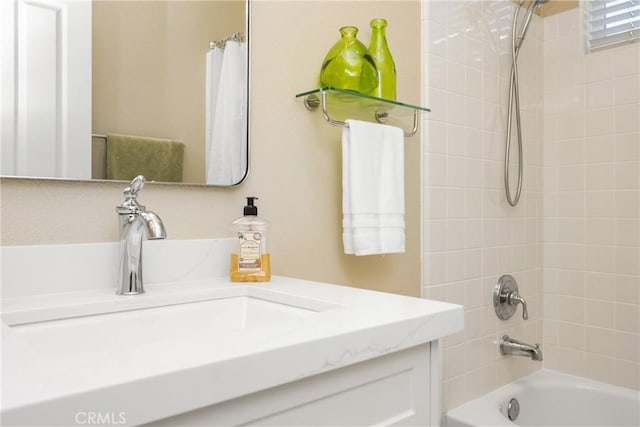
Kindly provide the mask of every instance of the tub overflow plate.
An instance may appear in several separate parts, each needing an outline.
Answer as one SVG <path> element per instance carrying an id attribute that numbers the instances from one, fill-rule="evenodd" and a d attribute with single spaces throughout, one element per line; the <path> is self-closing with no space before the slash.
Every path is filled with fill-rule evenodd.
<path id="1" fill-rule="evenodd" d="M 511 421 L 515 421 L 519 415 L 520 409 L 519 401 L 515 398 L 513 398 L 508 402 L 507 413 L 508 417 Z"/>

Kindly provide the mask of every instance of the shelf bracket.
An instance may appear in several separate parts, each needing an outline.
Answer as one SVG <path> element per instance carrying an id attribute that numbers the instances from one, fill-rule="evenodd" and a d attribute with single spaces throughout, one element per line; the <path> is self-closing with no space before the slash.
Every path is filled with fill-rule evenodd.
<path id="1" fill-rule="evenodd" d="M 346 122 L 333 119 L 330 115 L 327 108 L 327 93 L 324 89 L 320 91 L 320 98 L 315 94 L 311 94 L 304 97 L 304 106 L 310 111 L 314 111 L 319 107 L 321 107 L 324 119 L 331 125 L 339 127 L 346 127 L 347 123 Z M 418 110 L 414 109 L 413 112 L 413 122 L 412 129 L 408 132 L 404 131 L 405 138 L 413 136 L 417 133 L 419 117 Z M 389 114 L 390 113 L 377 111 L 373 114 L 378 123 L 384 123 Z"/>

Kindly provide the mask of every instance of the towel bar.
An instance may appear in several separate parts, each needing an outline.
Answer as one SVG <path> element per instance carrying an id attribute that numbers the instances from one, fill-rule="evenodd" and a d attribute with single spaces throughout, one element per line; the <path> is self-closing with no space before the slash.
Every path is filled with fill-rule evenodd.
<path id="1" fill-rule="evenodd" d="M 405 110 L 410 109 L 413 115 L 413 123 L 410 131 L 404 131 L 405 137 L 410 137 L 416 134 L 418 129 L 419 115 L 419 111 L 431 111 L 426 108 L 373 97 L 330 87 L 325 87 L 302 93 L 296 95 L 296 97 L 304 97 L 304 104 L 307 109 L 314 112 L 318 107 L 321 107 L 323 117 L 329 124 L 339 127 L 344 127 L 348 125 L 343 121 L 337 120 L 330 115 L 328 106 L 327 93 L 358 98 L 362 99 L 365 103 L 372 102 L 366 107 L 373 107 L 383 105 Z M 373 113 L 375 120 L 380 123 L 385 123 L 386 119 L 391 116 L 389 112 L 376 109 Z M 319 92 L 320 98 L 317 96 Z"/>
<path id="2" fill-rule="evenodd" d="M 101 134 L 93 134 L 92 132 L 91 137 L 93 138 L 107 140 L 107 135 Z"/>

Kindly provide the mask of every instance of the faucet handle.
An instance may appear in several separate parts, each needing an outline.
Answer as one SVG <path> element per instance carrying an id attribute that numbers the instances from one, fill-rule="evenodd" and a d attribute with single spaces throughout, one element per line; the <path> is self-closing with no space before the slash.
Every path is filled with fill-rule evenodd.
<path id="1" fill-rule="evenodd" d="M 516 280 L 510 275 L 506 274 L 500 277 L 494 289 L 493 298 L 494 308 L 497 316 L 502 320 L 507 320 L 513 315 L 516 310 L 517 304 L 522 304 L 523 308 L 523 319 L 528 321 L 528 313 L 526 301 L 523 297 L 519 295 L 518 286 Z"/>
<path id="2" fill-rule="evenodd" d="M 526 301 L 522 296 L 520 296 L 517 290 L 510 292 L 507 297 L 507 302 L 512 305 L 517 305 L 518 303 L 522 304 L 523 308 L 523 310 L 522 314 L 523 320 L 528 320 L 528 313 Z"/>
<path id="3" fill-rule="evenodd" d="M 128 197 L 136 198 L 140 190 L 143 188 L 146 181 L 145 177 L 142 175 L 137 175 L 131 182 L 129 187 L 125 188 L 124 193 L 125 197 L 130 198 Z"/>
<path id="4" fill-rule="evenodd" d="M 124 189 L 123 193 L 125 198 L 124 202 L 120 205 L 116 207 L 116 211 L 120 214 L 132 214 L 140 212 L 145 210 L 145 206 L 140 205 L 137 201 L 138 194 L 143 187 L 146 181 L 145 177 L 142 175 L 137 175 L 131 182 L 129 186 Z"/>

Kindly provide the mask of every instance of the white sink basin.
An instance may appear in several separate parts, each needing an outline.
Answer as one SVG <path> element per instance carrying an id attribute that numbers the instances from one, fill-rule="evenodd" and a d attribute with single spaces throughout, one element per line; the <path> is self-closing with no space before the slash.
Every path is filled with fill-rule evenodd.
<path id="1" fill-rule="evenodd" d="M 183 293 L 179 299 L 161 287 L 154 287 L 147 294 L 127 297 L 110 293 L 101 299 L 68 301 L 64 304 L 57 303 L 24 309 L 4 310 L 2 317 L 16 336 L 29 341 L 33 350 L 45 356 L 53 356 L 110 351 L 116 346 L 121 349 L 142 347 L 172 341 L 176 343 L 208 337 L 212 340 L 231 340 L 240 338 L 239 333 L 249 332 L 253 335 L 260 335 L 260 331 L 284 324 L 295 326 L 303 319 L 339 305 L 255 287 L 238 285 L 219 289 Z"/>
<path id="2" fill-rule="evenodd" d="M 19 335 L 31 335 L 37 345 L 37 350 L 47 355 L 102 351 L 113 347 L 115 337 L 117 337 L 117 346 L 124 348 L 165 341 L 169 338 L 185 340 L 203 336 L 218 339 L 223 335 L 233 334 L 248 328 L 260 328 L 271 327 L 275 323 L 296 321 L 319 312 L 303 306 L 294 306 L 245 295 L 226 298 L 215 299 L 171 305 L 52 320 L 14 325 L 12 329 Z"/>

